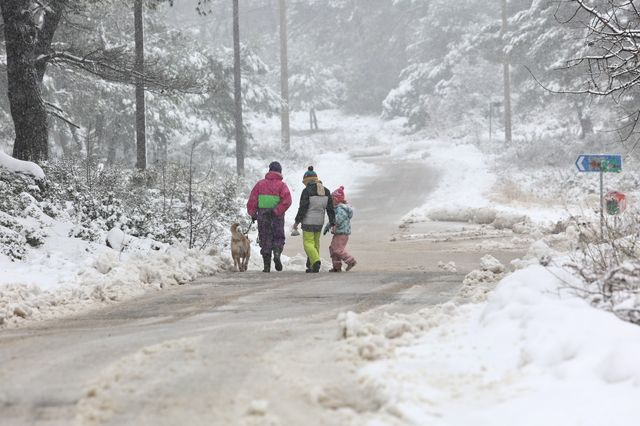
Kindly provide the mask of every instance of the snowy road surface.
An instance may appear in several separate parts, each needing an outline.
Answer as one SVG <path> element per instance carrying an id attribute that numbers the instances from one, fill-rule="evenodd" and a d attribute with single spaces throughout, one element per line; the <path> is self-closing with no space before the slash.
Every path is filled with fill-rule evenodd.
<path id="1" fill-rule="evenodd" d="M 269 401 L 268 413 L 278 417 L 283 424 L 313 424 L 309 417 L 311 412 L 318 424 L 333 424 L 333 413 L 322 409 L 323 405 L 315 403 L 313 394 L 336 393 L 334 404 L 356 405 L 358 409 L 367 409 L 366 397 L 350 394 L 349 362 L 336 363 L 333 350 L 338 331 L 335 319 L 339 313 L 348 310 L 360 312 L 384 306 L 385 310 L 410 311 L 445 300 L 461 280 L 460 276 L 410 273 L 385 274 L 366 272 L 347 274 L 340 282 L 328 273 L 307 277 L 299 273 L 286 273 L 266 277 L 257 273 L 219 277 L 183 288 L 174 289 L 92 314 L 29 329 L 6 331 L 0 339 L 0 375 L 3 384 L 0 396 L 1 424 L 67 424 L 76 417 L 80 424 L 142 425 L 179 424 L 183 420 L 189 424 L 238 424 L 251 407 L 252 401 Z M 404 291 L 417 284 L 420 292 L 412 291 L 411 298 L 403 298 Z"/>
<path id="2" fill-rule="evenodd" d="M 438 244 L 416 241 L 390 241 L 390 236 L 398 231 L 398 219 L 412 208 L 421 205 L 436 179 L 423 165 L 403 163 L 385 166 L 383 176 L 372 180 L 350 199 L 357 210 L 350 249 L 359 261 L 353 272 L 338 274 L 305 274 L 300 272 L 223 274 L 182 287 L 174 288 L 81 316 L 2 332 L 0 341 L 0 425 L 177 425 L 221 425 L 248 424 L 316 425 L 358 424 L 358 413 L 377 410 L 376 399 L 358 386 L 353 359 L 338 343 L 338 314 L 348 311 L 412 312 L 445 301 L 457 291 L 465 273 L 477 266 L 480 254 L 457 243 Z M 459 267 L 456 273 L 438 270 L 436 262 L 454 260 Z M 289 255 L 301 251 L 301 241 L 289 238 L 287 248 Z M 329 237 L 323 238 L 323 251 L 327 250 Z M 516 254 L 502 253 L 505 260 Z"/>

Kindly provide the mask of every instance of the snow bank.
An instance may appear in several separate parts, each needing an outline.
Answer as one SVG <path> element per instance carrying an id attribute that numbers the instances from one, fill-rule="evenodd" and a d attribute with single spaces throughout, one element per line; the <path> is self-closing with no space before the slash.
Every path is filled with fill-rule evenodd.
<path id="1" fill-rule="evenodd" d="M 402 346 L 397 344 L 391 359 L 380 359 L 365 366 L 361 371 L 363 385 L 383 401 L 382 409 L 368 417 L 372 424 L 495 425 L 511 425 L 516 418 L 519 425 L 563 425 L 572 424 L 595 425 L 628 425 L 637 414 L 636 405 L 640 395 L 640 328 L 621 321 L 611 314 L 594 309 L 583 300 L 571 295 L 566 286 L 573 279 L 560 269 L 531 266 L 507 276 L 489 296 L 487 303 L 456 306 L 449 304 L 428 309 L 406 319 L 403 328 L 418 336 Z M 388 320 L 387 327 L 395 322 Z"/>
<path id="2" fill-rule="evenodd" d="M 547 225 L 554 223 L 568 215 L 566 208 L 554 206 L 545 207 L 540 205 L 518 202 L 526 200 L 506 200 L 496 194 L 501 184 L 492 168 L 495 159 L 482 153 L 478 148 L 470 144 L 456 144 L 451 141 L 432 140 L 422 148 L 424 160 L 437 170 L 438 184 L 436 189 L 421 206 L 411 211 L 401 220 L 406 223 L 421 221 L 441 221 L 462 222 L 492 225 L 497 229 L 512 229 L 517 233 L 527 232 L 532 227 L 531 223 Z M 495 197 L 501 198 L 496 202 Z"/>
<path id="3" fill-rule="evenodd" d="M 184 284 L 199 277 L 213 274 L 229 267 L 227 259 L 206 254 L 197 250 L 171 248 L 158 251 L 128 253 L 121 257 L 118 252 L 105 248 L 92 256 L 85 256 L 84 262 L 74 268 L 69 265 L 57 273 L 45 265 L 38 267 L 43 275 L 52 270 L 53 279 L 45 280 L 44 286 L 37 280 L 38 273 L 25 274 L 18 278 L 19 274 L 15 272 L 3 276 L 0 285 L 0 324 L 15 325 L 26 319 L 37 320 L 56 318 L 139 296 L 150 290 L 158 290 L 169 286 Z"/>
<path id="4" fill-rule="evenodd" d="M 75 225 L 67 221 L 56 220 L 41 214 L 40 225 L 47 236 L 41 246 L 27 250 L 22 261 L 12 261 L 9 256 L 0 255 L 0 325 L 15 325 L 25 320 L 38 320 L 55 318 L 138 296 L 147 291 L 185 283 L 205 275 L 209 275 L 229 267 L 229 259 L 212 252 L 208 253 L 159 243 L 151 240 L 125 236 L 120 230 L 113 230 L 105 236 L 111 239 L 112 249 L 104 243 L 91 242 L 69 236 Z M 26 223 L 34 218 L 19 218 Z"/>
<path id="5" fill-rule="evenodd" d="M 20 173 L 32 176 L 39 180 L 45 180 L 45 175 L 42 169 L 35 163 L 16 159 L 1 151 L 0 152 L 0 166 L 12 172 L 16 173 Z"/>

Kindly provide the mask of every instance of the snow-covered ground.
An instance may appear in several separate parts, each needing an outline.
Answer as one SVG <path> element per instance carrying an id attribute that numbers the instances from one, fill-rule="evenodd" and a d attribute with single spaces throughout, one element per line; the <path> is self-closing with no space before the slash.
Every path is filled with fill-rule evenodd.
<path id="1" fill-rule="evenodd" d="M 284 156 L 279 149 L 278 123 L 276 119 L 251 122 L 255 133 L 262 135 L 257 147 L 273 158 L 247 159 L 247 166 L 261 178 L 271 160 L 282 161 L 285 179 L 294 194 L 293 212 L 302 187 L 301 178 L 307 166 L 313 164 L 323 182 L 331 189 L 344 184 L 349 194 L 358 189 L 359 182 L 382 171 L 362 158 L 374 156 L 427 162 L 438 170 L 438 187 L 422 205 L 407 214 L 402 221 L 407 233 L 424 221 L 454 221 L 479 225 L 484 232 L 506 229 L 513 238 L 512 243 L 529 246 L 528 255 L 506 266 L 486 255 L 478 269 L 467 276 L 458 296 L 449 302 L 425 309 L 413 315 L 381 315 L 377 310 L 360 316 L 352 312 L 341 314 L 338 320 L 345 349 L 358 362 L 360 382 L 378 400 L 380 409 L 360 415 L 358 424 L 509 425 L 513 424 L 590 425 L 632 425 L 636 402 L 640 397 L 640 328 L 592 307 L 571 290 L 580 283 L 560 267 L 568 252 L 577 245 L 581 230 L 573 225 L 557 226 L 571 215 L 580 215 L 591 221 L 595 216 L 597 178 L 575 172 L 573 163 L 559 171 L 550 167 L 532 170 L 504 167 L 498 155 L 491 155 L 468 143 L 403 134 L 400 121 L 384 122 L 372 117 L 346 117 L 334 112 L 322 112 L 319 116 L 322 131 L 314 134 L 299 131 L 291 156 Z M 228 249 L 206 253 L 129 238 L 123 251 L 69 237 L 71 222 L 51 219 L 35 207 L 25 219 L 43 221 L 49 234 L 43 246 L 29 250 L 25 260 L 15 262 L 0 254 L 0 322 L 14 324 L 25 318 L 48 318 L 130 297 L 228 268 Z M 635 180 L 624 174 L 607 177 L 607 189 L 626 189 L 635 185 Z M 304 128 L 305 114 L 294 116 L 293 128 Z M 292 224 L 294 214 L 289 212 L 286 223 Z M 259 257 L 254 246 L 253 265 Z"/>
<path id="2" fill-rule="evenodd" d="M 635 425 L 637 401 L 640 396 L 640 369 L 636 361 L 640 353 L 640 328 L 622 321 L 611 314 L 595 309 L 566 290 L 574 279 L 558 268 L 546 268 L 536 264 L 505 277 L 483 303 L 460 303 L 452 302 L 426 309 L 414 315 L 395 315 L 376 325 L 366 324 L 365 320 L 351 313 L 349 337 L 345 340 L 365 361 L 359 372 L 361 384 L 378 399 L 381 409 L 358 424 L 503 425 Z"/>

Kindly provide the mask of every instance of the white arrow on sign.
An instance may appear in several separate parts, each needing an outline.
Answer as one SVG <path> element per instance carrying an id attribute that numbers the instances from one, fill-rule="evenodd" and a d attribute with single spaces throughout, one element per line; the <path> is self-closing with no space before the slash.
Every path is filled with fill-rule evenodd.
<path id="1" fill-rule="evenodd" d="M 579 155 L 575 163 L 577 167 L 578 170 L 582 172 L 586 171 L 588 168 L 588 161 L 584 160 L 589 156 L 587 155 Z"/>

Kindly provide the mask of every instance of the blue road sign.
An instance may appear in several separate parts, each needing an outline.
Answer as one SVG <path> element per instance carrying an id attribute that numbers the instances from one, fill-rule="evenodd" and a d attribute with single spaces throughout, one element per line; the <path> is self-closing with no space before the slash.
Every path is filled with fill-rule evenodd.
<path id="1" fill-rule="evenodd" d="M 579 155 L 575 163 L 578 170 L 582 172 L 621 172 L 622 168 L 622 159 L 621 155 L 599 154 L 582 154 L 584 155 Z"/>

